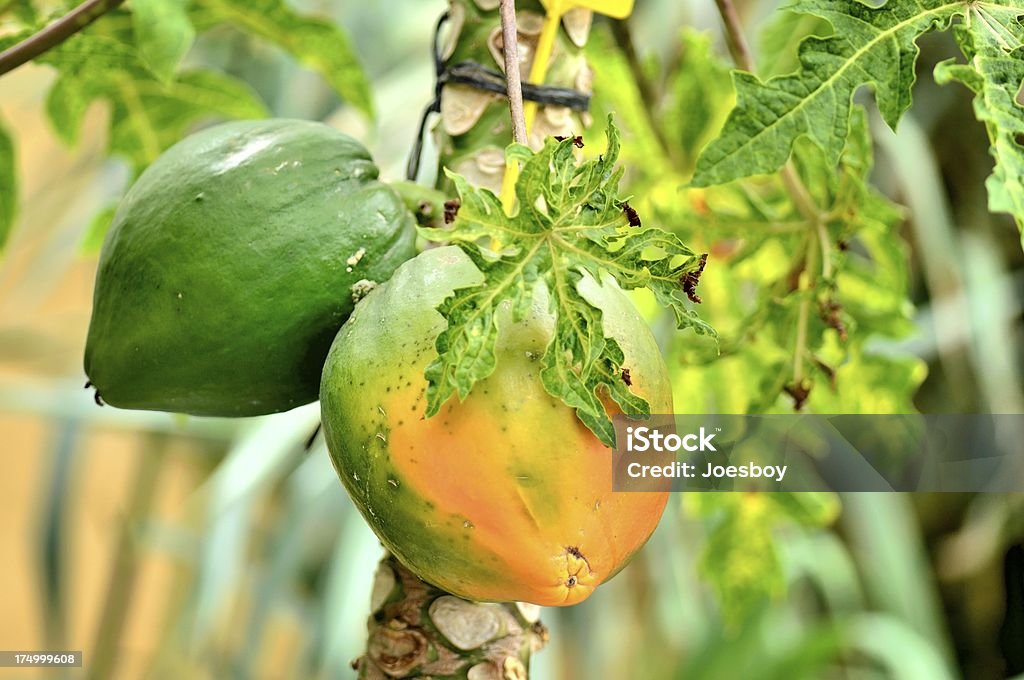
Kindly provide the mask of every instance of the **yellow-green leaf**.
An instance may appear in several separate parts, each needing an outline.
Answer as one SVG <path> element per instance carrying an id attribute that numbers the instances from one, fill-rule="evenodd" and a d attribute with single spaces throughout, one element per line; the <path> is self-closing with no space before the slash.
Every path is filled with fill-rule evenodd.
<path id="1" fill-rule="evenodd" d="M 744 70 L 733 73 L 738 101 L 720 136 L 705 149 L 697 163 L 693 186 L 717 185 L 743 177 L 774 172 L 788 160 L 798 139 L 806 137 L 822 150 L 831 164 L 837 163 L 844 148 L 849 131 L 853 95 L 861 86 L 871 84 L 882 117 L 893 129 L 910 104 L 918 51 L 916 39 L 932 29 L 947 27 L 955 16 L 962 15 L 968 3 L 945 0 L 890 0 L 877 9 L 856 0 L 802 0 L 789 7 L 792 11 L 810 14 L 829 20 L 836 32 L 828 38 L 809 37 L 799 46 L 800 70 L 794 74 L 777 77 L 764 82 Z"/>
<path id="2" fill-rule="evenodd" d="M 144 60 L 157 76 L 165 82 L 171 79 L 180 62 L 190 48 L 195 37 L 195 30 L 187 14 L 185 0 L 132 0 L 132 17 L 137 45 Z"/>
<path id="3" fill-rule="evenodd" d="M 989 196 L 989 207 L 992 211 L 1010 213 L 1024 232 L 1024 149 L 1019 142 L 1024 132 L 1024 110 L 1018 98 L 1024 72 L 1024 30 L 1020 19 L 1024 6 L 993 7 L 980 3 L 971 7 L 968 23 L 956 31 L 957 40 L 969 63 L 959 65 L 951 60 L 938 64 L 935 71 L 936 80 L 942 84 L 956 79 L 974 92 L 974 110 L 976 118 L 985 124 L 990 140 L 990 152 L 995 160 L 995 168 L 986 183 Z"/>
<path id="4" fill-rule="evenodd" d="M 467 396 L 475 383 L 496 370 L 497 306 L 507 301 L 519 315 L 526 312 L 539 282 L 545 283 L 555 317 L 555 332 L 541 360 L 541 379 L 546 391 L 574 409 L 581 421 L 608 446 L 614 446 L 614 429 L 597 392 L 604 388 L 626 414 L 648 415 L 649 404 L 631 392 L 619 377 L 624 354 L 615 340 L 604 336 L 601 311 L 587 300 L 578 287 L 586 274 L 599 283 L 610 276 L 624 289 L 648 288 L 662 305 L 673 310 L 677 326 L 713 336 L 714 332 L 688 304 L 684 281 L 701 268 L 703 260 L 673 235 L 630 218 L 617 194 L 623 171 L 618 167 L 619 134 L 609 118 L 607 150 L 597 159 L 577 163 L 572 139 L 550 140 L 536 154 L 524 146 L 510 145 L 507 157 L 524 164 L 516 186 L 519 208 L 516 215 L 508 217 L 492 191 L 472 187 L 463 177 L 449 173 L 462 201 L 453 229 L 424 229 L 420 232 L 430 240 L 452 242 L 462 247 L 486 276 L 483 285 L 459 290 L 438 308 L 449 324 L 436 341 L 438 356 L 426 369 L 428 416 L 434 415 L 451 395 Z M 481 243 L 502 244 L 498 253 Z"/>
<path id="5" fill-rule="evenodd" d="M 299 14 L 292 10 L 284 0 L 197 0 L 196 5 L 203 15 L 204 21 L 227 22 L 281 47 L 304 65 L 320 73 L 340 96 L 369 116 L 373 116 L 372 94 L 368 79 L 351 46 L 348 36 L 340 27 L 329 21 Z"/>

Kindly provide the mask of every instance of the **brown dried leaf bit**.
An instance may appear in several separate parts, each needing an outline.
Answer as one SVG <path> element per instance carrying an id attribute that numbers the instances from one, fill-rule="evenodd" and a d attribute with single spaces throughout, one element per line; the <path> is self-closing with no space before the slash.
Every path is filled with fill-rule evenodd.
<path id="1" fill-rule="evenodd" d="M 848 338 L 848 331 L 841 317 L 841 313 L 843 308 L 841 304 L 833 300 L 830 300 L 821 304 L 820 311 L 821 318 L 826 325 L 834 329 L 838 332 L 841 341 L 846 342 Z"/>
<path id="2" fill-rule="evenodd" d="M 816 356 L 812 358 L 815 365 L 826 377 L 832 390 L 835 391 L 837 386 L 836 375 L 836 370 Z"/>
<path id="3" fill-rule="evenodd" d="M 629 223 L 629 226 L 634 227 L 639 227 L 643 225 L 637 211 L 627 202 L 622 202 L 622 208 L 625 213 Z"/>
<path id="4" fill-rule="evenodd" d="M 455 220 L 461 205 L 459 199 L 450 199 L 444 203 L 444 222 L 446 225 L 451 223 Z"/>
<path id="5" fill-rule="evenodd" d="M 584 143 L 582 135 L 577 135 L 572 138 L 572 142 L 575 147 L 579 149 L 584 148 Z M 554 138 L 556 141 L 561 142 L 569 138 L 567 136 L 559 135 L 555 135 Z"/>
<path id="6" fill-rule="evenodd" d="M 696 304 L 702 304 L 702 298 L 696 294 L 696 289 L 706 265 L 708 257 L 708 253 L 703 253 L 700 258 L 698 266 L 696 270 L 684 274 L 680 281 L 683 289 L 690 301 Z"/>
<path id="7" fill-rule="evenodd" d="M 795 384 L 787 385 L 782 389 L 794 400 L 794 411 L 801 411 L 809 396 L 811 389 L 810 384 L 803 382 L 798 385 Z"/>
<path id="8" fill-rule="evenodd" d="M 628 386 L 632 386 L 632 382 L 629 368 L 622 368 L 621 373 L 621 378 L 624 384 Z"/>

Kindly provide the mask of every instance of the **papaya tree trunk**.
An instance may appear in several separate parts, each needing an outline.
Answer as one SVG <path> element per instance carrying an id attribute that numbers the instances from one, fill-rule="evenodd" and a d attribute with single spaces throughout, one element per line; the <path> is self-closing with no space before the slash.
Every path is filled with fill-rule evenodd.
<path id="1" fill-rule="evenodd" d="M 464 678 L 470 680 L 528 680 L 530 655 L 542 648 L 549 637 L 536 605 L 517 603 L 494 604 L 469 602 L 425 583 L 399 563 L 392 555 L 386 555 L 379 565 L 373 589 L 367 652 L 354 663 L 361 679 L 408 678 Z M 488 72 L 505 73 L 499 0 L 450 0 L 448 19 L 443 24 L 438 57 L 448 75 L 459 74 L 441 89 L 440 118 L 433 132 L 440 165 L 466 177 L 472 183 L 499 193 L 505 169 L 504 149 L 513 139 L 507 97 L 473 83 L 474 78 L 486 79 Z M 539 108 L 529 137 L 530 145 L 538 149 L 548 136 L 573 136 L 581 134 L 591 121 L 584 107 L 591 91 L 592 75 L 583 51 L 592 21 L 591 11 L 578 9 L 568 12 L 556 37 L 544 85 L 551 89 L 534 90 Z M 524 81 L 531 68 L 545 16 L 540 0 L 520 0 L 516 12 L 519 58 Z M 444 172 L 438 172 L 437 188 L 446 192 L 450 187 Z"/>
<path id="2" fill-rule="evenodd" d="M 524 680 L 528 678 L 530 656 L 543 647 L 548 637 L 547 630 L 539 620 L 540 608 L 535 605 L 516 603 L 473 603 L 453 596 L 424 582 L 403 566 L 390 554 L 379 563 L 372 591 L 367 651 L 356 663 L 359 678 L 365 680 L 384 680 L 388 678 L 456 678 L 472 680 Z"/>

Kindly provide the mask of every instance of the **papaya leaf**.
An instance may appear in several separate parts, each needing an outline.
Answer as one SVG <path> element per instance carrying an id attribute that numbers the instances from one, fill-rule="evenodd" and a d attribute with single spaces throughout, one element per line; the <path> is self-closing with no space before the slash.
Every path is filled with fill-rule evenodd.
<path id="1" fill-rule="evenodd" d="M 823 18 L 808 14 L 801 14 L 791 11 L 787 8 L 780 8 L 766 22 L 758 34 L 757 55 L 757 71 L 763 78 L 792 73 L 799 69 L 798 47 L 805 38 L 811 36 L 826 37 L 832 33 L 830 25 Z"/>
<path id="2" fill-rule="evenodd" d="M 793 161 L 814 202 L 826 216 L 831 278 L 816 277 L 807 334 L 807 372 L 812 388 L 805 408 L 814 413 L 913 413 L 913 396 L 925 375 L 925 365 L 904 348 L 897 349 L 897 340 L 913 331 L 912 306 L 908 298 L 908 249 L 899 232 L 906 214 L 869 183 L 873 165 L 871 136 L 864 109 L 855 105 L 846 147 L 838 165 L 828 164 L 823 153 L 805 139 L 797 143 Z M 700 284 L 714 304 L 706 310 L 708 320 L 722 336 L 720 356 L 689 340 L 674 341 L 667 352 L 678 403 L 686 403 L 689 412 L 728 413 L 792 412 L 794 400 L 782 390 L 791 376 L 800 293 L 791 291 L 793 256 L 804 248 L 807 226 L 786 195 L 777 177 L 768 176 L 705 189 L 691 189 L 702 201 L 675 201 L 658 218 L 663 223 L 684 226 L 681 236 L 685 242 L 705 235 L 729 246 L 727 266 L 709 267 Z M 633 185 L 629 190 L 644 194 L 649 184 Z"/>
<path id="3" fill-rule="evenodd" d="M 619 134 L 609 118 L 608 148 L 600 158 L 577 163 L 572 139 L 550 140 L 536 153 L 521 145 L 509 146 L 506 157 L 524 163 L 516 188 L 519 210 L 514 216 L 506 215 L 498 198 L 491 191 L 470 186 L 462 176 L 448 172 L 460 196 L 460 207 L 452 229 L 421 228 L 421 234 L 430 240 L 456 243 L 471 257 L 486 277 L 482 285 L 458 290 L 438 308 L 449 324 L 436 340 L 437 358 L 427 367 L 427 415 L 432 417 L 453 394 L 464 400 L 475 383 L 495 371 L 499 305 L 510 304 L 514 320 L 523 318 L 541 281 L 546 286 L 556 320 L 553 336 L 541 360 L 541 379 L 548 392 L 576 410 L 579 419 L 608 446 L 614 446 L 614 430 L 599 396 L 606 391 L 627 415 L 649 415 L 649 404 L 631 392 L 620 377 L 623 352 L 615 340 L 604 335 L 601 311 L 583 296 L 579 286 L 586 276 L 610 286 L 609 277 L 624 289 L 649 288 L 662 304 L 673 309 L 678 327 L 713 336 L 714 332 L 687 304 L 686 282 L 694 284 L 704 261 L 675 236 L 630 218 L 617 194 L 623 171 L 615 167 L 619 152 Z"/>
<path id="4" fill-rule="evenodd" d="M 698 567 L 718 596 L 723 620 L 728 627 L 736 629 L 772 599 L 782 596 L 785 591 L 785 573 L 778 546 L 783 537 L 779 534 L 795 526 L 813 529 L 831 524 L 840 512 L 839 498 L 833 493 L 696 493 L 687 495 L 683 500 L 685 509 L 703 520 L 707 528 L 707 541 L 702 550 Z"/>
<path id="5" fill-rule="evenodd" d="M 765 498 L 771 494 L 697 493 L 684 497 L 684 507 L 693 515 L 702 519 L 706 527 L 706 542 L 702 548 L 698 564 L 699 572 L 716 594 L 723 622 L 730 629 L 737 629 L 744 620 L 753 615 L 769 601 L 782 595 L 786 589 L 783 568 L 773 534 L 779 519 Z"/>
<path id="6" fill-rule="evenodd" d="M 720 130 L 733 101 L 727 85 L 723 88 L 722 83 L 729 83 L 729 70 L 716 56 L 709 36 L 690 29 L 683 30 L 680 40 L 684 56 L 679 68 L 674 70 L 669 78 L 665 117 L 666 127 L 673 131 L 670 144 L 678 148 L 683 156 L 684 170 L 688 173 L 692 172 L 700 151 Z M 724 97 L 720 94 L 723 89 L 727 91 Z"/>
<path id="7" fill-rule="evenodd" d="M 132 17 L 138 48 L 143 58 L 157 76 L 166 83 L 171 79 L 181 60 L 189 50 L 195 38 L 195 30 L 187 14 L 185 0 L 132 0 Z"/>
<path id="8" fill-rule="evenodd" d="M 990 152 L 995 160 L 994 171 L 986 182 L 990 211 L 1011 213 L 1020 229 L 1024 230 L 1024 150 L 1020 143 L 1024 130 L 1024 111 L 1018 98 L 1024 78 L 1024 29 L 1019 19 L 1024 7 L 986 7 L 976 5 L 971 7 L 966 24 L 956 27 L 955 36 L 969 63 L 959 64 L 951 60 L 938 63 L 934 73 L 937 82 L 944 84 L 954 80 L 959 81 L 974 92 L 974 112 L 978 120 L 985 124 L 990 140 Z"/>
<path id="9" fill-rule="evenodd" d="M 369 116 L 373 116 L 372 92 L 369 81 L 352 48 L 348 36 L 336 25 L 328 21 L 299 14 L 293 11 L 284 0 L 195 0 L 195 10 L 202 19 L 202 23 L 230 23 L 252 34 L 277 45 L 292 55 L 301 63 L 319 73 L 341 97 Z"/>
<path id="10" fill-rule="evenodd" d="M 184 137 L 192 124 L 204 119 L 217 118 L 244 119 L 265 117 L 269 112 L 255 93 L 246 83 L 225 74 L 206 70 L 190 70 L 180 74 L 176 80 L 165 86 L 150 79 L 121 81 L 118 85 L 112 114 L 110 147 L 113 153 L 147 163 L 154 160 L 153 150 L 161 152 Z M 152 142 L 144 142 L 152 147 L 145 158 L 138 156 L 138 145 L 150 131 L 154 132 Z"/>
<path id="11" fill-rule="evenodd" d="M 0 18 L 4 17 L 8 15 L 24 24 L 30 25 L 35 23 L 38 19 L 38 14 L 32 3 L 28 0 L 0 0 Z"/>
<path id="12" fill-rule="evenodd" d="M 15 163 L 14 149 L 12 140 L 1 120 L 0 121 L 0 251 L 3 248 L 14 222 L 16 214 L 16 203 L 18 190 Z"/>
<path id="13" fill-rule="evenodd" d="M 827 38 L 809 37 L 799 47 L 800 71 L 763 81 L 744 71 L 733 72 L 738 101 L 720 136 L 705 148 L 697 164 L 693 186 L 710 186 L 753 175 L 770 173 L 781 167 L 789 158 L 797 138 L 806 137 L 819 147 L 831 163 L 837 163 L 848 138 L 853 94 L 863 85 L 871 85 L 883 119 L 893 128 L 910 105 L 918 52 L 916 38 L 932 30 L 947 28 L 955 16 L 962 16 L 968 4 L 989 7 L 999 2 L 964 3 L 945 0 L 890 0 L 877 9 L 856 0 L 801 0 L 787 9 L 824 18 L 831 23 L 836 32 Z"/>
<path id="14" fill-rule="evenodd" d="M 134 79 L 147 77 L 147 70 L 140 62 L 136 52 L 131 45 L 114 38 L 82 33 L 40 56 L 39 62 L 55 67 L 60 74 L 47 95 L 47 112 L 57 134 L 67 145 L 74 145 L 77 141 L 85 112 L 94 100 L 111 96 L 114 91 L 115 78 L 129 78 Z"/>
<path id="15" fill-rule="evenodd" d="M 86 110 L 93 101 L 105 99 L 111 106 L 109 146 L 111 152 L 128 159 L 139 172 L 166 149 L 184 136 L 191 124 L 210 117 L 231 118 L 259 118 L 267 115 L 266 107 L 248 85 L 228 75 L 205 70 L 186 70 L 169 82 L 163 83 L 152 73 L 132 46 L 113 37 L 102 35 L 80 34 L 43 56 L 40 60 L 58 68 L 59 74 L 47 97 L 47 112 L 60 137 L 69 145 L 76 142 Z"/>

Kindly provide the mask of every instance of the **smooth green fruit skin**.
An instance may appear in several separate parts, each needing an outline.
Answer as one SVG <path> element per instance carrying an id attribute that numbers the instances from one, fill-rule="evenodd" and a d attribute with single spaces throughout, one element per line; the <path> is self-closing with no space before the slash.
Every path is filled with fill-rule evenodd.
<path id="1" fill-rule="evenodd" d="M 218 416 L 249 416 L 283 411 L 317 400 L 321 369 L 334 336 L 353 310 L 352 285 L 361 280 L 385 282 L 399 264 L 415 255 L 415 221 L 395 192 L 382 182 L 368 152 L 358 142 L 320 122 L 273 119 L 222 124 L 192 135 L 168 150 L 143 173 L 121 204 L 102 248 L 84 362 L 86 373 L 104 401 L 118 407 Z"/>

